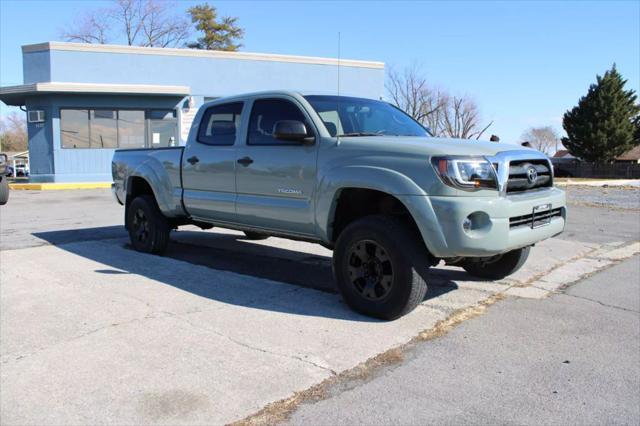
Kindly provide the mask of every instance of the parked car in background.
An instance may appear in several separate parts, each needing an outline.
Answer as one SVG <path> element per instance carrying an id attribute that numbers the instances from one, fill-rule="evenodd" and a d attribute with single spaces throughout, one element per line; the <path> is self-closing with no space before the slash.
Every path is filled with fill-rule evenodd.
<path id="1" fill-rule="evenodd" d="M 0 205 L 6 204 L 9 198 L 9 189 L 7 175 L 6 176 L 7 170 L 7 154 L 0 154 Z"/>
<path id="2" fill-rule="evenodd" d="M 29 175 L 29 168 L 27 164 L 17 164 L 15 170 L 15 176 L 18 177 L 28 177 Z"/>
<path id="3" fill-rule="evenodd" d="M 221 99 L 205 104 L 196 115 L 185 147 L 117 150 L 112 161 L 113 188 L 118 201 L 125 206 L 125 224 L 135 250 L 161 254 L 167 247 L 170 230 L 189 223 L 205 228 L 217 226 L 242 230 L 249 239 L 261 239 L 273 235 L 319 243 L 333 250 L 333 273 L 338 287 L 349 306 L 363 314 L 385 319 L 395 319 L 413 310 L 423 299 L 427 289 L 427 270 L 441 261 L 464 268 L 469 274 L 486 279 L 502 279 L 519 269 L 525 263 L 532 245 L 563 232 L 566 216 L 565 192 L 553 186 L 553 170 L 549 158 L 541 152 L 514 145 L 432 137 L 426 129 L 402 111 L 382 101 L 351 97 L 303 95 L 298 93 L 275 91 Z"/>

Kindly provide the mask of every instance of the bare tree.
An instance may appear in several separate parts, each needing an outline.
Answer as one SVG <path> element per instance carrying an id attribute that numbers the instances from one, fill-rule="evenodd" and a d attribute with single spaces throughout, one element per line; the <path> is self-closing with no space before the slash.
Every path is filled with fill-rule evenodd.
<path id="1" fill-rule="evenodd" d="M 556 149 L 560 138 L 558 134 L 554 128 L 550 126 L 545 126 L 541 127 L 532 127 L 523 133 L 521 137 L 523 141 L 529 142 L 530 146 L 546 154 L 549 154 Z"/>
<path id="2" fill-rule="evenodd" d="M 417 66 L 412 66 L 399 73 L 394 70 L 390 71 L 386 86 L 387 91 L 393 103 L 416 120 L 426 125 L 434 119 L 429 117 L 442 108 L 446 95 L 439 90 L 431 88 L 424 77 L 420 76 L 420 72 Z"/>
<path id="3" fill-rule="evenodd" d="M 83 15 L 76 17 L 71 29 L 65 29 L 60 31 L 60 35 L 64 40 L 76 42 L 104 44 L 108 42 L 108 34 L 111 29 L 111 21 L 108 16 L 109 11 L 101 9 L 96 11 L 84 13 Z"/>
<path id="4" fill-rule="evenodd" d="M 391 70 L 386 84 L 386 88 L 392 103 L 421 123 L 429 128 L 435 136 L 462 138 L 474 138 L 479 139 L 486 130 L 491 126 L 492 122 L 485 126 L 481 126 L 479 110 L 474 101 L 467 97 L 451 96 L 444 90 L 430 86 L 422 75 L 418 67 L 413 66 L 406 69 L 401 73 Z"/>
<path id="5" fill-rule="evenodd" d="M 26 121 L 23 113 L 13 112 L 0 117 L 0 151 L 25 151 L 28 149 L 27 142 L 27 132 Z"/>
<path id="6" fill-rule="evenodd" d="M 79 41 L 89 43 L 104 43 L 109 39 L 124 41 L 128 45 L 133 45 L 149 47 L 175 47 L 183 44 L 190 34 L 190 24 L 186 18 L 175 16 L 172 12 L 175 6 L 172 2 L 160 0 L 114 0 L 113 7 L 89 13 L 78 19 L 77 24 L 73 30 L 63 31 L 63 38 L 68 41 Z"/>
<path id="7" fill-rule="evenodd" d="M 442 111 L 442 135 L 453 138 L 474 139 L 479 139 L 482 135 L 493 123 L 493 121 L 484 126 L 480 123 L 480 117 L 479 110 L 476 103 L 471 99 L 465 96 L 460 97 L 454 96 L 448 99 Z"/>

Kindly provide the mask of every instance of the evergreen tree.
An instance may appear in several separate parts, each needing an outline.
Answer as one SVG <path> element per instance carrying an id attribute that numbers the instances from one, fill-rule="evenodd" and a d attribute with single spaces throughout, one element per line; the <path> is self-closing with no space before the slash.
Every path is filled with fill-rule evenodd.
<path id="1" fill-rule="evenodd" d="M 206 3 L 191 7 L 187 11 L 191 17 L 192 23 L 196 24 L 196 29 L 204 34 L 194 42 L 188 43 L 188 47 L 192 48 L 210 50 L 237 51 L 242 45 L 237 42 L 244 36 L 244 30 L 237 25 L 238 17 L 223 17 L 218 21 L 217 11 L 215 7 Z"/>
<path id="2" fill-rule="evenodd" d="M 637 117 L 640 110 L 640 106 L 635 103 L 636 97 L 634 90 L 623 90 L 626 83 L 614 65 L 602 77 L 597 75 L 597 83 L 591 85 L 586 95 L 580 99 L 578 105 L 563 115 L 563 126 L 568 136 L 561 141 L 569 151 L 573 155 L 589 162 L 609 162 L 638 144 Z"/>

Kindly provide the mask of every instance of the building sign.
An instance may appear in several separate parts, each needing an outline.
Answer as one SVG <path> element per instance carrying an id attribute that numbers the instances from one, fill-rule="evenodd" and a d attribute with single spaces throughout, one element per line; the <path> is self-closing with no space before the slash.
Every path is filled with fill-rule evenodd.
<path id="1" fill-rule="evenodd" d="M 186 108 L 182 108 L 181 113 L 181 124 L 180 122 L 181 130 L 181 139 L 184 143 L 188 138 L 189 132 L 198 108 L 193 106 Z"/>

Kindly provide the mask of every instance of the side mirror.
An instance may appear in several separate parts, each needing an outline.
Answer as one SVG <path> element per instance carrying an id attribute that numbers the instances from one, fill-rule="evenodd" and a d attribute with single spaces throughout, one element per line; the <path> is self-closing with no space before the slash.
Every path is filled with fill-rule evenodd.
<path id="1" fill-rule="evenodd" d="M 293 120 L 282 120 L 276 122 L 273 129 L 273 137 L 280 140 L 291 141 L 303 143 L 313 140 L 313 137 L 308 134 L 305 124 L 299 121 Z"/>

